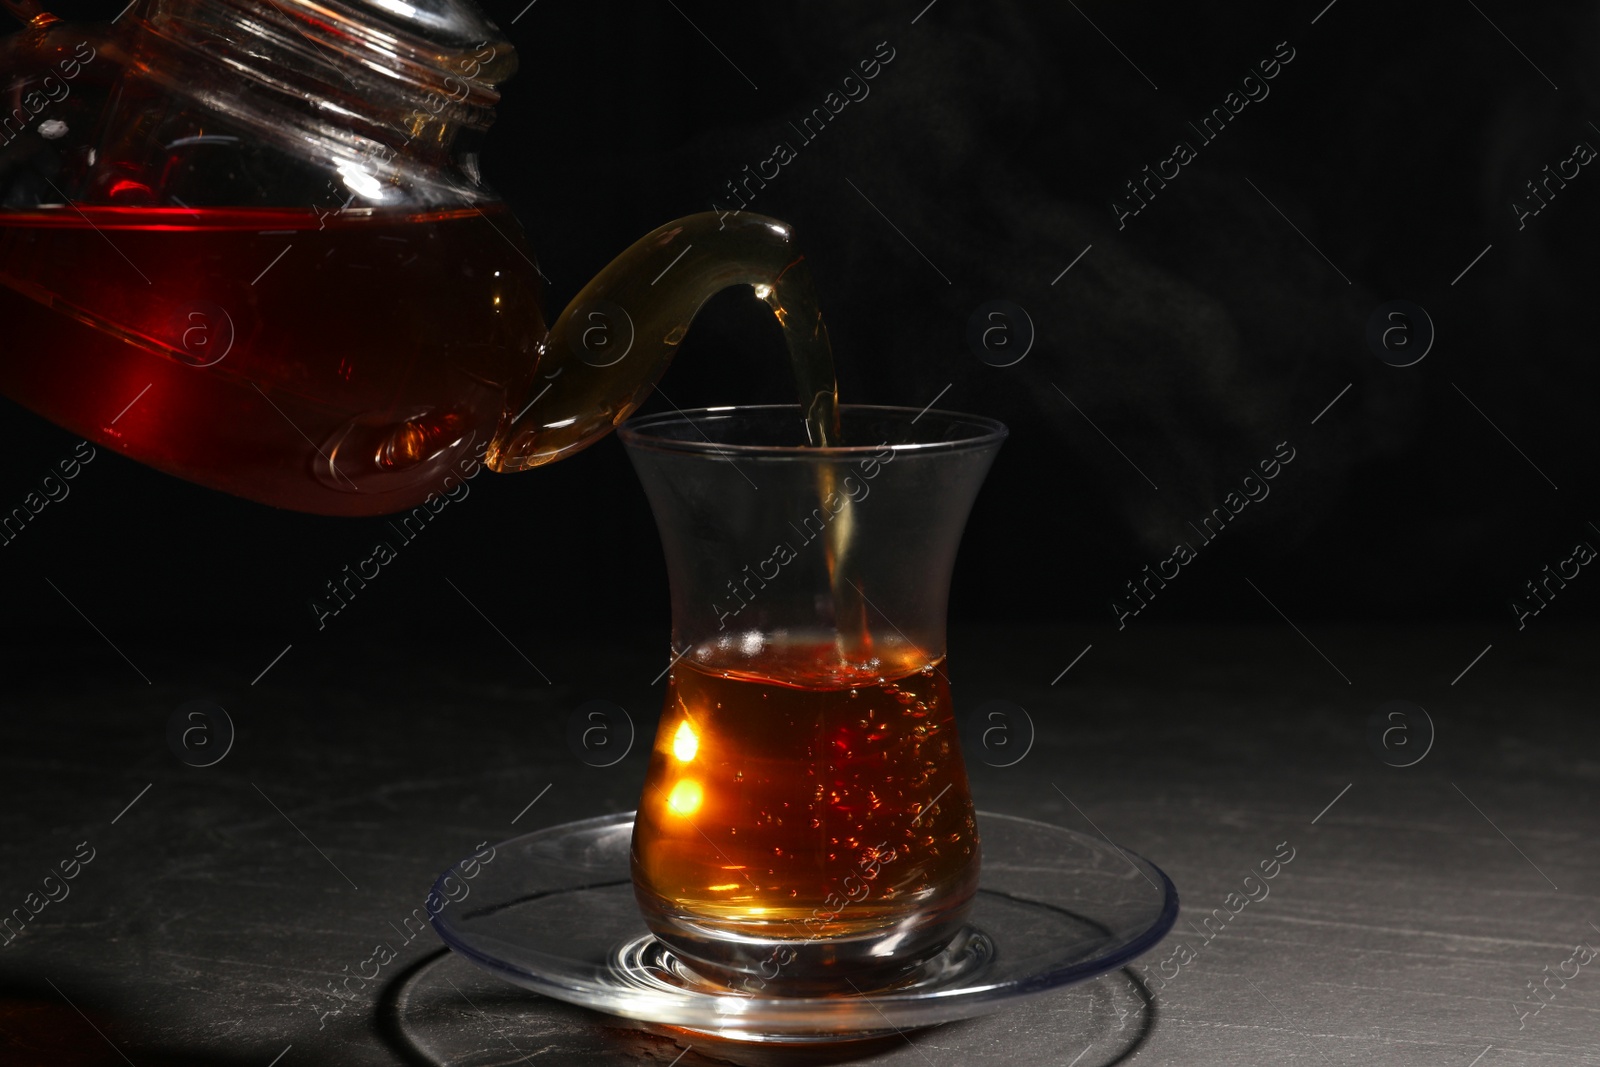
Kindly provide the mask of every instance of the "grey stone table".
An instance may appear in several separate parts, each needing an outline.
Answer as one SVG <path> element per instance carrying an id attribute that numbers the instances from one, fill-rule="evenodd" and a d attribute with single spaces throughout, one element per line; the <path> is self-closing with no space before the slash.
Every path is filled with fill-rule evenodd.
<path id="1" fill-rule="evenodd" d="M 986 630 L 953 634 L 951 672 L 959 709 L 1002 698 L 1027 708 L 1038 730 L 1032 751 L 1012 768 L 971 767 L 978 806 L 1107 836 L 1159 863 L 1178 884 L 1184 905 L 1176 930 L 1137 966 L 986 1019 L 913 1033 L 855 1054 L 882 1064 L 1429 1065 L 1433 1067 L 1600 1064 L 1600 969 L 1584 946 L 1600 947 L 1600 734 L 1595 633 L 1544 629 L 1535 638 L 1505 629 L 1294 629 L 1284 625 L 1254 629 Z M 605 648 L 519 634 L 515 650 L 490 633 L 475 647 L 296 646 L 251 684 L 278 649 L 251 645 L 199 653 L 123 645 L 126 662 L 87 632 L 79 645 L 6 650 L 0 686 L 4 914 L 13 916 L 0 947 L 0 1064 L 29 1064 L 493 1064 L 710 1063 L 710 1050 L 496 985 L 405 925 L 438 872 L 485 840 L 635 806 L 662 684 L 664 634 L 613 634 Z M 583 765 L 565 745 L 566 714 L 594 697 L 629 708 L 642 737 L 627 758 L 606 770 Z M 173 710 L 198 697 L 225 706 L 237 730 L 230 751 L 212 767 L 185 766 L 167 742 Z M 1433 723 L 1411 713 L 1387 747 L 1369 742 L 1369 719 L 1388 700 L 1414 701 Z M 332 999 L 326 986 L 365 968 L 379 941 L 398 951 L 348 1002 Z M 1280 850 L 1294 856 L 1263 891 L 1245 876 Z"/>

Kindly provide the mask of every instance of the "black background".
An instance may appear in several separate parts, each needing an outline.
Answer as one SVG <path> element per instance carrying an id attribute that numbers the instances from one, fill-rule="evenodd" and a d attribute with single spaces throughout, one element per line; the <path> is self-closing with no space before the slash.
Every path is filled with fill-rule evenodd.
<path id="1" fill-rule="evenodd" d="M 1335 2 L 1210 5 L 984 2 L 879 5 L 541 0 L 488 8 L 522 57 L 484 151 L 484 176 L 517 210 L 548 277 L 550 316 L 620 249 L 661 222 L 726 201 L 721 190 L 886 40 L 896 58 L 751 205 L 795 225 L 818 278 L 847 401 L 939 406 L 999 417 L 1013 430 L 970 521 L 956 576 L 951 615 L 962 623 L 1078 621 L 1116 627 L 1109 601 L 1286 440 L 1297 459 L 1134 623 L 1277 620 L 1247 578 L 1296 622 L 1462 619 L 1516 630 L 1508 599 L 1585 538 L 1600 545 L 1594 473 L 1596 218 L 1600 178 L 1585 170 L 1520 231 L 1512 207 L 1526 181 L 1600 137 L 1594 68 L 1600 13 L 1595 5 Z M 102 450 L 71 491 L 0 552 L 1 625 L 14 638 L 97 640 L 47 578 L 110 637 L 197 646 L 221 636 L 278 644 L 376 638 L 415 646 L 482 627 L 445 578 L 510 631 L 667 627 L 666 580 L 653 522 L 619 444 L 612 440 L 536 473 L 484 477 L 320 634 L 308 602 L 343 566 L 365 557 L 383 522 L 290 514 L 185 484 Z M 677 406 L 789 400 L 783 345 L 765 309 L 744 292 L 708 304 L 662 384 Z M 1211 145 L 1120 231 L 1111 206 L 1123 183 L 1157 161 L 1283 40 L 1296 57 Z M 0 403 L 0 506 L 19 502 L 76 439 L 9 401 Z M 1369 314 L 1395 298 L 1425 306 L 1438 332 L 1428 358 L 1407 369 L 1381 363 L 1364 339 Z M 1006 369 L 982 363 L 965 341 L 969 316 L 994 298 L 1024 306 L 1038 331 L 1028 358 Z M 1600 580 L 1581 576 L 1560 593 L 1549 614 L 1592 618 Z M 49 359 L 0 341 L 0 359 Z M 116 5 L 60 13 L 107 16 Z"/>

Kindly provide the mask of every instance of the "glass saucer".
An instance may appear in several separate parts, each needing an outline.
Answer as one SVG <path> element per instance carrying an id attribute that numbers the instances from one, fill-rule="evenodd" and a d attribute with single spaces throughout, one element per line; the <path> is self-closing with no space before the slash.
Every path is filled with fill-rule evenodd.
<path id="1" fill-rule="evenodd" d="M 912 980 L 885 991 L 846 989 L 838 995 L 801 997 L 760 996 L 707 985 L 646 930 L 634 899 L 628 859 L 634 818 L 630 811 L 562 825 L 505 840 L 476 872 L 467 897 L 440 910 L 431 921 L 444 942 L 463 958 L 502 979 L 555 999 L 638 1021 L 735 1041 L 799 1045 L 876 1039 L 908 1029 L 981 1016 L 1020 999 L 1085 980 L 1123 966 L 1159 942 L 1177 919 L 1176 887 L 1156 865 L 1107 841 L 1029 819 L 978 812 L 982 852 L 981 885 L 966 929 Z M 433 889 L 446 897 L 446 878 L 460 893 L 460 879 L 448 870 Z"/>

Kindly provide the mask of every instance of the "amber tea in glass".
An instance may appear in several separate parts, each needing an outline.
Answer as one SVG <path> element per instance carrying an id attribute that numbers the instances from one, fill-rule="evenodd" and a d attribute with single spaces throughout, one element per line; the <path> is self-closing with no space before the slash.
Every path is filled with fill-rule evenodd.
<path id="1" fill-rule="evenodd" d="M 672 591 L 674 664 L 635 824 L 632 861 L 636 895 L 649 927 L 698 973 L 742 991 L 782 994 L 888 986 L 942 949 L 960 928 L 978 885 L 979 842 L 946 676 L 944 623 L 950 572 L 967 513 L 1006 431 L 996 422 L 943 412 L 843 406 L 839 446 L 809 447 L 798 407 L 714 409 L 633 420 L 620 431 L 651 502 L 666 551 Z"/>

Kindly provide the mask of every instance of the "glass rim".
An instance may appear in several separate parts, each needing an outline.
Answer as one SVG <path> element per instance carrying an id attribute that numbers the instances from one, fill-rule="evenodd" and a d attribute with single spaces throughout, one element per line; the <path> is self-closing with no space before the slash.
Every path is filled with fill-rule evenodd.
<path id="1" fill-rule="evenodd" d="M 735 455 L 805 459 L 866 456 L 878 453 L 887 448 L 898 454 L 926 454 L 973 451 L 1001 443 L 1010 434 L 1007 426 L 1000 421 L 982 416 L 931 407 L 920 409 L 897 405 L 839 404 L 841 419 L 851 415 L 899 416 L 908 426 L 928 416 L 969 424 L 975 432 L 958 438 L 900 443 L 850 444 L 821 447 L 805 444 L 746 444 L 669 437 L 653 432 L 671 426 L 697 425 L 734 415 L 775 415 L 780 412 L 792 420 L 801 418 L 802 406 L 795 403 L 715 406 L 673 410 L 629 419 L 618 427 L 617 434 L 627 448 L 719 456 Z"/>

